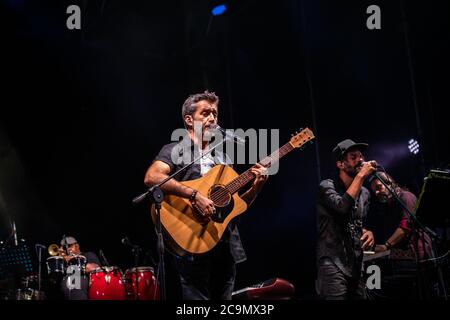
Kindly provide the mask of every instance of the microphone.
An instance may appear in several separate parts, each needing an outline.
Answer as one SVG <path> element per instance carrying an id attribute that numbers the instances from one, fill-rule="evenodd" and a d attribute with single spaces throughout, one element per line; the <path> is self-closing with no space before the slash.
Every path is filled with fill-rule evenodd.
<path id="1" fill-rule="evenodd" d="M 368 182 L 370 183 L 375 179 L 377 179 L 381 181 L 381 182 L 389 182 L 389 180 L 387 181 L 382 177 L 384 176 L 380 176 L 380 173 L 382 173 L 386 174 L 386 172 L 383 166 L 379 164 L 378 163 L 377 161 L 373 160 L 367 162 L 371 164 L 371 166 L 375 168 L 375 170 L 370 174 L 368 178 Z"/>
<path id="2" fill-rule="evenodd" d="M 373 167 L 377 169 L 381 168 L 380 167 L 377 162 L 378 161 L 372 160 L 370 161 L 368 161 L 372 166 Z"/>
<path id="3" fill-rule="evenodd" d="M 359 169 L 365 164 L 367 163 L 371 165 L 371 166 L 376 169 L 367 176 L 367 180 L 370 184 L 372 182 L 374 178 L 378 178 L 378 174 L 376 174 L 382 170 L 378 170 L 381 168 L 375 160 L 370 160 L 372 161 L 365 161 L 360 163 L 358 167 L 359 167 Z"/>
<path id="4" fill-rule="evenodd" d="M 39 243 L 35 244 L 35 247 L 38 248 L 46 249 L 47 247 L 41 244 L 37 244 Z"/>
<path id="5" fill-rule="evenodd" d="M 360 163 L 360 166 L 365 165 L 363 164 L 368 163 L 373 167 L 377 169 L 380 167 L 377 162 L 378 161 L 372 160 L 370 161 L 365 161 Z"/>
<path id="6" fill-rule="evenodd" d="M 128 237 L 123 237 L 125 238 L 121 239 L 121 243 L 125 245 L 131 245 L 131 243 Z"/>
<path id="7" fill-rule="evenodd" d="M 231 130 L 226 130 L 216 124 L 209 127 L 212 129 L 214 129 L 219 131 L 226 137 L 232 139 L 237 143 L 241 145 L 245 145 L 245 139 L 242 138 L 229 131 Z"/>
<path id="8" fill-rule="evenodd" d="M 140 247 L 137 245 L 132 244 L 128 237 L 125 237 L 121 239 L 121 243 L 128 246 L 133 248 L 134 249 Z"/>
<path id="9" fill-rule="evenodd" d="M 373 167 L 377 170 L 375 171 L 382 171 L 379 169 L 383 169 L 383 167 L 376 162 L 378 161 L 372 160 L 371 161 L 367 161 L 363 162 L 360 163 L 359 167 L 361 167 L 365 164 L 368 163 Z"/>
<path id="10" fill-rule="evenodd" d="M 145 192 L 145 193 L 140 195 L 136 197 L 132 200 L 132 203 L 135 205 L 139 203 L 147 197 L 148 193 L 149 192 Z"/>

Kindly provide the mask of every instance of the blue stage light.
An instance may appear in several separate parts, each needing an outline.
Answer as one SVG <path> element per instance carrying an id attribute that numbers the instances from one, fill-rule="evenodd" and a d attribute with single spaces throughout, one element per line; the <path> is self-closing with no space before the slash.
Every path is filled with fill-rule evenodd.
<path id="1" fill-rule="evenodd" d="M 222 15 L 227 9 L 227 8 L 225 4 L 221 4 L 216 6 L 211 10 L 212 15 L 215 16 Z"/>

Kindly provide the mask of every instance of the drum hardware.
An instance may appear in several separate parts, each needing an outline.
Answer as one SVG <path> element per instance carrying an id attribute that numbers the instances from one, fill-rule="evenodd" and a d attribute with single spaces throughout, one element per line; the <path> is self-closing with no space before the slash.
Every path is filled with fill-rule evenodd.
<path id="1" fill-rule="evenodd" d="M 44 245 L 40 244 L 35 244 L 35 248 L 38 252 L 38 292 L 41 293 L 42 272 L 42 250 L 40 249 L 44 249 L 44 251 L 46 247 Z"/>
<path id="2" fill-rule="evenodd" d="M 22 276 L 20 289 L 15 290 L 15 299 L 18 300 L 40 300 L 45 299 L 45 295 L 42 291 L 37 289 L 38 281 L 39 280 L 37 275 L 30 275 L 28 276 L 23 277 Z"/>

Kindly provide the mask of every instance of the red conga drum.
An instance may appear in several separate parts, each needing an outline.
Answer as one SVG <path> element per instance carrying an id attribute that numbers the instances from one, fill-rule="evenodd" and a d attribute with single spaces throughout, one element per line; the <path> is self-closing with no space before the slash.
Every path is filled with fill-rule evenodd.
<path id="1" fill-rule="evenodd" d="M 160 295 L 159 288 L 157 284 L 157 280 L 154 274 L 154 269 L 151 267 L 139 267 L 126 270 L 125 274 L 127 293 L 128 291 L 128 299 L 133 300 L 160 300 Z"/>
<path id="2" fill-rule="evenodd" d="M 94 270 L 90 272 L 89 285 L 89 289 L 88 294 L 89 300 L 126 300 L 127 295 L 125 286 L 120 269 L 117 267 L 102 267 Z"/>

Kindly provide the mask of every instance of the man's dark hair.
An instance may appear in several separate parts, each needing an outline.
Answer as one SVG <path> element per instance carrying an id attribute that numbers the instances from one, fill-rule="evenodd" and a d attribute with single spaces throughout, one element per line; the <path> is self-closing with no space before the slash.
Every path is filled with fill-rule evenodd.
<path id="1" fill-rule="evenodd" d="M 403 189 L 403 191 L 407 191 L 409 190 L 405 187 L 400 186 L 388 173 L 384 172 L 378 172 L 378 174 L 387 184 L 390 187 L 398 194 L 400 194 Z M 371 182 L 376 179 L 376 177 L 372 175 L 370 179 L 369 178 L 369 183 L 373 183 Z"/>
<path id="2" fill-rule="evenodd" d="M 219 102 L 219 98 L 214 92 L 210 92 L 207 90 L 202 93 L 199 93 L 191 95 L 187 98 L 183 104 L 182 109 L 182 117 L 184 125 L 185 123 L 184 119 L 186 115 L 192 115 L 195 113 L 196 109 L 196 103 L 203 100 L 207 101 L 212 104 L 216 104 L 218 106 Z"/>

